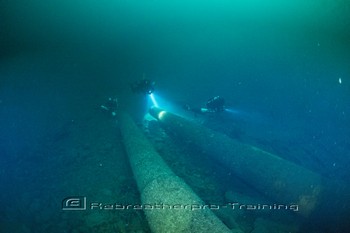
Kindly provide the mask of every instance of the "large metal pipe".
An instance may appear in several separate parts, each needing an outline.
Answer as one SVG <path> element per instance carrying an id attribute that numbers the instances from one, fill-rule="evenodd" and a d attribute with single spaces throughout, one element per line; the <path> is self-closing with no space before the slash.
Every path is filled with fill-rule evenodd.
<path id="1" fill-rule="evenodd" d="M 223 134 L 216 132 L 187 120 L 181 117 L 153 106 L 150 110 L 151 115 L 160 121 L 165 130 L 180 137 L 186 142 L 193 146 L 197 147 L 222 164 L 227 167 L 240 178 L 249 183 L 259 191 L 264 194 L 272 200 L 286 205 L 293 204 L 297 205 L 299 209 L 298 213 L 307 216 L 314 210 L 319 203 L 321 194 L 323 191 L 322 177 L 315 173 L 263 150 L 234 140 Z"/>
<path id="2" fill-rule="evenodd" d="M 129 116 L 124 113 L 120 115 L 120 128 L 124 145 L 130 161 L 131 166 L 141 197 L 142 206 L 151 229 L 154 233 L 173 232 L 199 232 L 216 232 L 220 233 L 231 232 L 213 213 L 193 191 L 179 177 L 175 175 L 155 150 L 151 144 Z"/>

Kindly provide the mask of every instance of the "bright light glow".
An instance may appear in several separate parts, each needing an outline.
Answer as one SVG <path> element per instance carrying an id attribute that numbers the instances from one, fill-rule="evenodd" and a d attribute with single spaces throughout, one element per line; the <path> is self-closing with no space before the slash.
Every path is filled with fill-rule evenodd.
<path id="1" fill-rule="evenodd" d="M 225 111 L 233 114 L 239 114 L 242 112 L 236 109 L 230 108 L 229 108 L 225 108 Z"/>
<path id="2" fill-rule="evenodd" d="M 147 107 L 150 108 L 153 106 L 157 108 L 160 108 L 165 109 L 170 112 L 177 114 L 179 114 L 179 112 L 183 111 L 182 107 L 178 106 L 173 103 L 169 101 L 158 93 L 151 93 L 147 99 L 148 100 Z M 160 119 L 164 113 L 161 113 L 161 115 L 158 114 L 157 117 L 160 121 Z"/>
<path id="3" fill-rule="evenodd" d="M 159 107 L 159 106 L 155 98 L 153 93 L 152 93 L 149 95 L 152 102 L 153 106 L 158 107 Z"/>
<path id="4" fill-rule="evenodd" d="M 252 114 L 248 113 L 238 109 L 230 107 L 231 108 L 225 108 L 225 112 L 226 112 L 233 117 L 238 118 L 245 118 L 243 119 L 251 118 L 252 116 Z"/>
<path id="5" fill-rule="evenodd" d="M 161 111 L 160 113 L 159 111 L 158 118 L 159 120 L 163 120 L 162 119 L 166 113 L 166 111 Z"/>

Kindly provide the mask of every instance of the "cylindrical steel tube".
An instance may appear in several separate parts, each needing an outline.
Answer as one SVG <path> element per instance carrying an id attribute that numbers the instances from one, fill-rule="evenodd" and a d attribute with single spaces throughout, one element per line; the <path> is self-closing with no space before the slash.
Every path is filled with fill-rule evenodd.
<path id="1" fill-rule="evenodd" d="M 203 201 L 177 176 L 171 170 L 155 150 L 151 144 L 129 116 L 125 113 L 120 115 L 120 128 L 125 148 L 128 155 L 132 170 L 136 180 L 141 197 L 142 206 L 145 213 L 151 229 L 154 233 L 173 232 L 199 232 L 216 232 L 218 233 L 231 232 L 213 213 L 209 208 L 205 208 Z"/>
<path id="2" fill-rule="evenodd" d="M 313 211 L 319 200 L 323 188 L 321 176 L 315 173 L 263 150 L 234 140 L 223 134 L 216 132 L 171 113 L 153 106 L 150 110 L 150 114 L 161 122 L 166 131 L 180 137 L 187 143 L 200 149 L 228 168 L 235 174 L 272 200 L 280 202 L 282 204 L 293 204 L 298 205 L 299 209 L 298 213 L 307 216 Z"/>

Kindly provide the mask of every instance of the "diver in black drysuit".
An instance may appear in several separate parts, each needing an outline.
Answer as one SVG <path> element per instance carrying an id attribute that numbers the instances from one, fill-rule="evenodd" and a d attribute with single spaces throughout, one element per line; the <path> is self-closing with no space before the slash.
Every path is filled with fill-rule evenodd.
<path id="1" fill-rule="evenodd" d="M 136 93 L 147 94 L 152 94 L 154 91 L 155 82 L 148 79 L 142 79 L 130 85 L 132 92 Z"/>
<path id="2" fill-rule="evenodd" d="M 190 111 L 194 112 L 196 114 L 200 114 L 215 113 L 224 112 L 225 110 L 224 106 L 225 102 L 224 98 L 220 96 L 216 96 L 212 98 L 211 98 L 207 101 L 206 106 L 205 108 L 197 107 L 191 107 L 187 104 L 183 106 L 184 109 Z"/>

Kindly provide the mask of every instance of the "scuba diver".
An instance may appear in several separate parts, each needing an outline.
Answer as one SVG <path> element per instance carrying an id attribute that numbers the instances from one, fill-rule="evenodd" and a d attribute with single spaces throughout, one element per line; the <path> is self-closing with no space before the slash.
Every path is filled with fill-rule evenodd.
<path id="1" fill-rule="evenodd" d="M 183 106 L 185 110 L 191 111 L 195 113 L 195 114 L 199 114 L 214 113 L 224 112 L 225 110 L 224 106 L 225 102 L 224 98 L 220 96 L 216 96 L 212 98 L 211 98 L 207 101 L 206 106 L 205 108 L 193 108 L 191 107 L 187 104 Z"/>
<path id="2" fill-rule="evenodd" d="M 131 89 L 134 93 L 148 94 L 148 95 L 153 93 L 154 91 L 155 82 L 148 79 L 143 79 L 131 84 L 130 83 Z"/>
<path id="3" fill-rule="evenodd" d="M 104 111 L 108 112 L 109 113 L 114 117 L 116 116 L 116 113 L 119 106 L 118 99 L 119 98 L 114 98 L 110 97 L 105 104 L 101 105 L 100 108 Z"/>
<path id="4" fill-rule="evenodd" d="M 225 110 L 224 107 L 225 101 L 223 97 L 219 96 L 215 96 L 207 101 L 206 106 L 209 112 L 215 112 L 215 113 L 219 112 L 223 112 Z"/>

